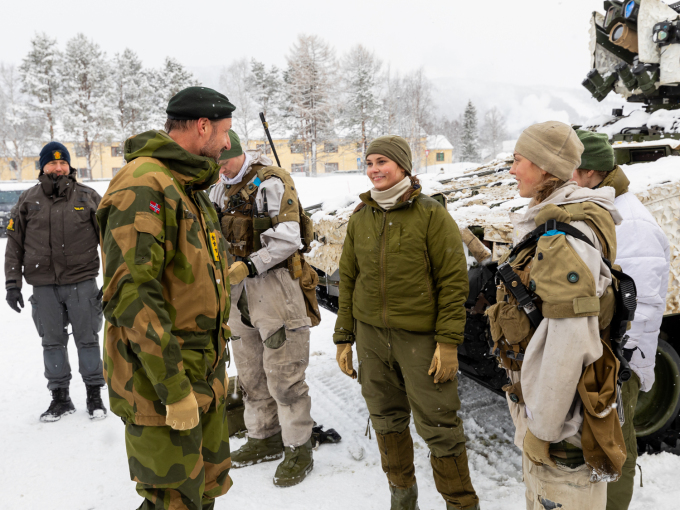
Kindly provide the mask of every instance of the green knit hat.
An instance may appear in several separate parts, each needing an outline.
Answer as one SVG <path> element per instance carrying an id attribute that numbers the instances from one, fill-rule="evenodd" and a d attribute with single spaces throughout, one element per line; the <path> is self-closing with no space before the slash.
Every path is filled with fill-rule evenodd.
<path id="1" fill-rule="evenodd" d="M 583 144 L 585 149 L 581 157 L 580 169 L 604 172 L 611 172 L 615 167 L 615 161 L 613 149 L 606 134 L 593 132 L 584 130 L 576 130 L 577 135 Z"/>
<path id="2" fill-rule="evenodd" d="M 244 152 L 240 143 L 240 139 L 236 133 L 231 129 L 230 129 L 228 133 L 230 138 L 231 148 L 222 152 L 219 158 L 220 161 L 231 159 L 239 156 L 243 154 Z"/>
<path id="3" fill-rule="evenodd" d="M 377 154 L 383 155 L 394 161 L 410 175 L 412 170 L 412 154 L 409 146 L 406 140 L 399 136 L 391 135 L 379 137 L 373 140 L 368 147 L 366 155 Z"/>

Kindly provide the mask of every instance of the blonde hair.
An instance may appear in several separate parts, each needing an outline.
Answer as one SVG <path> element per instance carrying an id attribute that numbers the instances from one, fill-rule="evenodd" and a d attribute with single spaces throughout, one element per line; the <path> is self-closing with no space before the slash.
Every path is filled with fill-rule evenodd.
<path id="1" fill-rule="evenodd" d="M 560 179 L 551 174 L 547 174 L 546 178 L 540 183 L 537 186 L 535 194 L 533 198 L 536 203 L 540 203 L 545 200 L 556 190 L 566 183 L 566 181 Z"/>

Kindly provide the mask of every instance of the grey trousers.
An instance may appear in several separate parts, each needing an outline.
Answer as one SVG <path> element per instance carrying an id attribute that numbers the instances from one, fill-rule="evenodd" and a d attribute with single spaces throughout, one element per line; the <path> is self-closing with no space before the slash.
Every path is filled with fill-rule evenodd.
<path id="1" fill-rule="evenodd" d="M 67 326 L 71 323 L 74 340 L 78 351 L 79 371 L 86 385 L 105 386 L 98 335 L 103 323 L 102 304 L 98 296 L 99 289 L 94 278 L 75 284 L 37 286 L 33 287 L 33 295 L 28 299 L 32 306 L 32 316 L 39 334 L 42 339 L 45 373 L 48 383 L 48 389 L 53 390 L 62 387 L 68 387 L 72 377 L 67 348 L 68 337 Z"/>
<path id="2" fill-rule="evenodd" d="M 231 288 L 232 305 L 228 324 L 232 331 L 232 347 L 240 385 L 244 393 L 244 418 L 249 437 L 265 439 L 281 431 L 284 445 L 296 447 L 305 443 L 311 436 L 313 421 L 311 417 L 311 399 L 305 377 L 305 371 L 309 361 L 309 328 L 312 321 L 307 317 L 303 294 L 298 280 L 292 280 L 288 269 L 274 269 L 253 278 L 249 278 Z"/>

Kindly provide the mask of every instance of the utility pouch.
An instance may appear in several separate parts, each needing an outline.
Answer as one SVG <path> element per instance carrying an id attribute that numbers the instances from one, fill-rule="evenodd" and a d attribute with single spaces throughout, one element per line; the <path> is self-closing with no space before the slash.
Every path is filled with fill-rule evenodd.
<path id="1" fill-rule="evenodd" d="M 490 321 L 492 337 L 496 343 L 503 335 L 509 345 L 516 345 L 531 337 L 531 324 L 528 317 L 525 312 L 516 306 L 506 302 L 500 302 L 490 308 L 487 312 Z"/>
<path id="2" fill-rule="evenodd" d="M 318 305 L 316 290 L 319 280 L 318 275 L 314 269 L 307 263 L 303 256 L 300 257 L 302 272 L 300 279 L 300 286 L 304 297 L 307 314 L 311 321 L 312 327 L 316 326 L 321 322 L 321 317 Z"/>
<path id="3" fill-rule="evenodd" d="M 302 267 L 300 254 L 296 252 L 295 254 L 288 258 L 287 263 L 288 261 L 288 269 L 290 273 L 292 279 L 299 279 L 302 275 Z"/>
<path id="4" fill-rule="evenodd" d="M 234 255 L 244 257 L 248 256 L 253 251 L 253 223 L 251 218 L 245 217 L 232 217 L 231 233 L 231 237 L 227 239 L 231 244 L 234 251 Z"/>

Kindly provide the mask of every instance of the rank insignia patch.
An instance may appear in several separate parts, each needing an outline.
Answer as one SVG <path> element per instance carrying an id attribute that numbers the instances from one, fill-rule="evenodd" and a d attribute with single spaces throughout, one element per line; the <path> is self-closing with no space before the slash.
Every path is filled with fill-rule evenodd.
<path id="1" fill-rule="evenodd" d="M 213 254 L 213 257 L 215 261 L 219 261 L 220 259 L 219 254 L 217 237 L 215 233 L 211 232 L 209 235 Z"/>
<path id="2" fill-rule="evenodd" d="M 151 201 L 149 206 L 150 210 L 157 214 L 160 214 L 161 209 L 160 205 L 152 201 Z"/>
<path id="3" fill-rule="evenodd" d="M 84 207 L 74 207 L 74 210 L 77 211 L 83 211 L 84 209 Z"/>
<path id="4" fill-rule="evenodd" d="M 9 222 L 7 226 L 7 230 L 9 231 L 13 231 L 15 230 L 14 225 L 14 220 L 12 217 Z"/>

